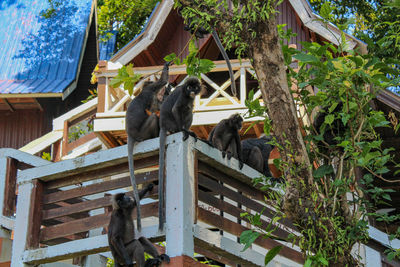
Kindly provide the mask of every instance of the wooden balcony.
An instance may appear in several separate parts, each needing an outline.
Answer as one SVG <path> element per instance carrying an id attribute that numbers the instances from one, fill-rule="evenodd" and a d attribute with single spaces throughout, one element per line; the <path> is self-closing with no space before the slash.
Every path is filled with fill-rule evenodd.
<path id="1" fill-rule="evenodd" d="M 158 205 L 157 186 L 142 203 L 143 229 L 142 234 L 154 241 L 166 241 L 166 253 L 172 257 L 187 256 L 191 258 L 195 252 L 229 265 L 240 264 L 244 266 L 263 266 L 265 252 L 278 244 L 277 241 L 259 238 L 251 249 L 242 252 L 243 245 L 236 242 L 242 231 L 252 228 L 251 224 L 239 215 L 243 212 L 260 212 L 265 209 L 262 221 L 267 224 L 273 211 L 263 202 L 265 193 L 252 185 L 252 179 L 262 175 L 246 165 L 239 171 L 238 161 L 223 159 L 220 152 L 201 141 L 196 142 L 191 138 L 182 142 L 182 133 L 167 137 L 166 166 L 166 225 L 164 231 L 158 233 Z M 25 266 L 29 264 L 38 264 L 108 251 L 106 231 L 110 216 L 110 194 L 119 191 L 130 192 L 126 145 L 75 158 L 20 171 L 18 175 L 18 200 L 13 250 L 12 266 Z M 158 138 L 139 143 L 135 148 L 135 162 L 138 184 L 157 183 L 158 166 Z M 303 262 L 301 253 L 286 243 L 280 255 L 275 261 L 283 266 L 300 266 Z M 278 226 L 278 234 L 283 237 L 294 231 L 290 222 Z"/>
<path id="2" fill-rule="evenodd" d="M 211 72 L 206 75 L 202 74 L 202 81 L 205 86 L 206 90 L 202 96 L 197 96 L 195 100 L 194 117 L 192 126 L 192 130 L 200 137 L 207 138 L 213 126 L 223 119 L 228 118 L 231 114 L 236 113 L 245 114 L 247 110 L 245 102 L 251 89 L 255 91 L 254 99 L 261 99 L 261 92 L 256 81 L 253 77 L 254 73 L 249 60 L 231 60 L 234 73 L 238 95 L 234 97 L 230 91 L 231 83 L 229 77 L 228 70 L 225 61 L 215 61 L 215 67 Z M 125 123 L 125 113 L 131 98 L 123 88 L 112 88 L 109 80 L 117 75 L 117 68 L 103 61 L 97 74 L 99 83 L 98 88 L 98 104 L 96 118 L 94 121 L 94 130 L 103 141 L 106 144 L 110 147 L 121 145 L 126 143 Z M 181 82 L 186 75 L 186 66 L 170 66 L 170 82 Z M 146 76 L 152 74 L 146 80 L 155 80 L 159 78 L 160 73 L 151 74 L 163 68 L 163 66 L 150 67 L 134 68 L 134 72 Z M 247 137 L 258 137 L 263 131 L 263 125 L 260 123 L 253 126 L 250 130 L 246 132 Z M 263 118 L 253 118 L 247 120 L 243 129 L 243 134 L 249 125 L 254 121 L 260 120 Z M 138 93 L 142 87 L 145 79 L 138 83 L 134 89 L 134 95 Z"/>

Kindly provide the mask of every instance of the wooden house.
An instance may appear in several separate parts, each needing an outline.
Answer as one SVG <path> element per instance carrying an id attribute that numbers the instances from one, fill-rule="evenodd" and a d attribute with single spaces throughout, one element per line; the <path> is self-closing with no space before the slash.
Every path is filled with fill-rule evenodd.
<path id="1" fill-rule="evenodd" d="M 173 52 L 179 54 L 191 36 L 183 30 L 183 20 L 173 8 L 173 0 L 164 0 L 155 9 L 142 33 L 108 60 L 99 62 L 98 79 L 98 97 L 72 110 L 53 121 L 53 132 L 63 132 L 56 138 L 44 138 L 34 143 L 29 151 L 33 154 L 53 144 L 53 158 L 56 162 L 46 162 L 26 153 L 9 149 L 0 150 L 0 177 L 6 181 L 3 187 L 18 186 L 18 200 L 15 208 L 15 193 L 0 189 L 1 210 L 0 225 L 7 229 L 14 229 L 14 236 L 12 266 L 28 266 L 99 253 L 106 253 L 109 249 L 105 233 L 110 215 L 110 193 L 130 190 L 125 129 L 125 111 L 131 98 L 123 89 L 110 87 L 110 80 L 121 66 L 134 63 L 136 73 L 149 74 L 162 69 L 163 57 Z M 244 252 L 237 240 L 243 231 L 251 228 L 249 221 L 239 215 L 244 212 L 252 213 L 264 211 L 261 221 L 268 225 L 273 210 L 264 201 L 265 193 L 253 185 L 252 180 L 262 175 L 246 165 L 240 170 L 238 160 L 223 158 L 218 150 L 201 141 L 194 142 L 193 137 L 183 142 L 181 132 L 167 137 L 165 207 L 167 221 L 164 231 L 157 231 L 158 222 L 157 215 L 158 197 L 155 189 L 142 205 L 143 229 L 141 233 L 155 242 L 166 241 L 165 247 L 158 247 L 172 257 L 171 263 L 163 266 L 206 266 L 193 259 L 194 252 L 200 254 L 223 266 L 264 266 L 264 257 L 266 252 L 277 245 L 284 245 L 279 254 L 268 266 L 302 266 L 305 262 L 297 246 L 269 239 L 257 239 L 253 246 Z M 234 113 L 246 113 L 246 108 L 244 104 L 250 90 L 254 88 L 256 100 L 262 96 L 253 77 L 254 73 L 248 60 L 237 61 L 230 51 L 239 95 L 233 96 L 229 91 L 230 82 L 226 66 L 212 38 L 207 36 L 199 41 L 201 57 L 215 61 L 217 67 L 201 78 L 207 87 L 207 93 L 196 99 L 193 129 L 199 136 L 206 137 L 214 124 Z M 339 32 L 332 24 L 329 31 L 324 28 L 306 0 L 285 0 L 280 7 L 279 23 L 285 23 L 298 35 L 290 41 L 292 45 L 300 46 L 302 41 L 329 42 L 336 43 Z M 151 139 L 138 144 L 134 151 L 138 185 L 157 181 L 159 139 Z M 398 266 L 383 257 L 382 251 L 390 245 L 400 249 L 400 240 L 389 241 L 388 236 L 376 228 L 370 227 L 371 243 L 358 246 L 359 252 L 366 266 Z M 94 132 L 91 137 L 83 137 L 75 143 L 68 142 L 69 127 L 78 121 L 94 114 Z M 286 220 L 277 226 L 276 235 L 286 237 L 289 233 L 299 234 L 290 221 Z M 186 75 L 184 66 L 170 66 L 170 82 L 180 82 Z M 108 148 L 88 155 L 93 135 L 97 136 Z M 365 44 L 348 35 L 349 47 L 366 51 Z M 256 123 L 245 137 L 259 136 L 262 132 L 262 123 Z M 24 163 L 25 168 L 16 172 L 18 162 Z M 8 159 L 13 159 L 14 165 L 7 165 Z M 248 125 L 257 118 L 247 120 Z M 134 89 L 139 91 L 142 82 Z"/>
<path id="2" fill-rule="evenodd" d="M 59 12 L 54 13 L 50 18 L 45 19 L 39 14 L 49 8 L 49 2 L 45 0 L 30 1 L 26 0 L 19 0 L 15 1 L 1 1 L 0 6 L 0 26 L 2 30 L 0 37 L 0 119 L 0 147 L 6 147 L 19 148 L 40 137 L 52 130 L 52 120 L 79 105 L 89 94 L 88 89 L 96 87 L 90 84 L 91 74 L 98 61 L 98 47 L 96 37 L 97 33 L 95 16 L 96 2 L 91 0 L 80 1 L 69 5 Z"/>

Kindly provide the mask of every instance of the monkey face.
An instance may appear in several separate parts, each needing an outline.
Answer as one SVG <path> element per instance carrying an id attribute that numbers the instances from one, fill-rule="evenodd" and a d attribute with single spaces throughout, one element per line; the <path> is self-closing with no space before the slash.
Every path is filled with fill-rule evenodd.
<path id="1" fill-rule="evenodd" d="M 240 130 L 242 127 L 243 118 L 238 114 L 235 114 L 230 117 L 231 127 L 235 129 Z"/>
<path id="2" fill-rule="evenodd" d="M 196 95 L 200 93 L 201 89 L 201 85 L 199 80 L 195 77 L 191 77 L 189 78 L 188 78 L 184 85 L 185 87 L 185 91 L 188 96 L 193 99 Z"/>
<path id="3" fill-rule="evenodd" d="M 121 193 L 116 196 L 116 200 L 119 208 L 124 209 L 129 209 L 133 208 L 134 204 L 134 202 L 132 198 L 128 196 L 124 193 Z"/>

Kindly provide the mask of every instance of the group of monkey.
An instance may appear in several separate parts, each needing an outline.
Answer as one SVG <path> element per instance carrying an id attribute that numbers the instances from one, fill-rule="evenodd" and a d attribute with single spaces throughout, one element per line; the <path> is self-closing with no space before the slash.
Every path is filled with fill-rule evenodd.
<path id="1" fill-rule="evenodd" d="M 136 260 L 136 266 L 142 267 L 159 266 L 163 260 L 169 263 L 169 257 L 165 254 L 160 255 L 152 243 L 144 237 L 135 238 L 132 211 L 137 205 L 137 229 L 141 231 L 140 199 L 153 189 L 154 184 L 149 184 L 138 193 L 134 172 L 133 155 L 134 143 L 153 138 L 160 137 L 158 194 L 159 198 L 159 229 L 163 230 L 165 218 L 163 211 L 164 201 L 163 193 L 164 189 L 165 145 L 167 135 L 182 131 L 184 141 L 191 135 L 197 140 L 196 134 L 189 130 L 192 123 L 194 102 L 195 96 L 201 92 L 202 88 L 200 81 L 195 77 L 188 77 L 183 84 L 178 86 L 171 93 L 171 88 L 168 84 L 170 62 L 166 62 L 159 81 L 145 83 L 140 94 L 134 98 L 128 107 L 126 114 L 126 127 L 128 146 L 128 157 L 130 174 L 133 190 L 133 199 L 124 193 L 114 194 L 112 203 L 113 209 L 108 229 L 108 238 L 110 249 L 114 258 L 115 266 L 133 266 L 133 261 Z M 268 176 L 272 176 L 268 170 L 268 156 L 272 148 L 267 142 L 271 140 L 267 137 L 248 139 L 241 142 L 239 132 L 242 127 L 243 119 L 239 114 L 235 114 L 221 121 L 212 129 L 206 142 L 222 151 L 222 156 L 229 158 L 234 157 L 238 159 L 240 170 L 245 163 Z M 145 261 L 144 252 L 150 254 L 153 258 Z"/>

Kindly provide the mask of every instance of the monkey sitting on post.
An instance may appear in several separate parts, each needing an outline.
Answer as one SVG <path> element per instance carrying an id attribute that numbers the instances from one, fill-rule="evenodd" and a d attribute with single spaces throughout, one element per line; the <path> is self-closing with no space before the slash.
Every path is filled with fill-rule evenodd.
<path id="1" fill-rule="evenodd" d="M 113 196 L 112 203 L 113 210 L 108 228 L 108 240 L 111 252 L 114 259 L 115 267 L 125 266 L 129 267 L 133 267 L 133 260 L 135 260 L 138 267 L 146 267 L 159 266 L 164 261 L 169 263 L 170 259 L 168 255 L 164 254 L 160 255 L 154 245 L 145 237 L 140 237 L 139 239 L 135 239 L 135 230 L 132 218 L 132 212 L 137 203 L 137 202 L 124 193 L 120 193 Z M 150 184 L 139 192 L 140 199 L 144 197 L 145 194 L 153 189 L 153 184 Z M 145 261 L 144 252 L 150 254 L 153 258 Z"/>
<path id="2" fill-rule="evenodd" d="M 182 85 L 178 86 L 167 98 L 162 104 L 160 112 L 160 137 L 159 160 L 159 230 L 163 230 L 164 220 L 164 215 L 163 211 L 164 203 L 164 181 L 165 151 L 166 135 L 172 134 L 183 130 L 183 140 L 186 140 L 191 134 L 197 141 L 197 137 L 195 133 L 189 130 L 193 120 L 193 109 L 195 96 L 200 93 L 202 87 L 199 79 L 195 77 L 188 77 Z"/>
<path id="3" fill-rule="evenodd" d="M 229 160 L 232 156 L 239 160 L 239 167 L 241 170 L 243 166 L 242 149 L 241 142 L 239 132 L 242 127 L 243 118 L 238 114 L 233 114 L 227 119 L 222 120 L 214 127 L 210 133 L 207 141 L 222 152 L 223 159 L 226 155 Z"/>
<path id="4" fill-rule="evenodd" d="M 138 231 L 141 231 L 141 224 L 140 205 L 135 176 L 134 177 L 133 151 L 135 142 L 140 142 L 149 139 L 158 137 L 159 131 L 159 119 L 156 113 L 160 107 L 160 102 L 162 102 L 164 97 L 162 93 L 166 92 L 162 90 L 168 81 L 169 75 L 169 68 L 170 62 L 164 63 L 164 68 L 161 77 L 158 81 L 145 83 L 143 88 L 139 95 L 135 97 L 129 105 L 126 114 L 126 127 L 128 146 L 128 159 L 131 182 L 133 189 L 135 201 L 138 203 L 137 212 L 137 225 Z"/>

